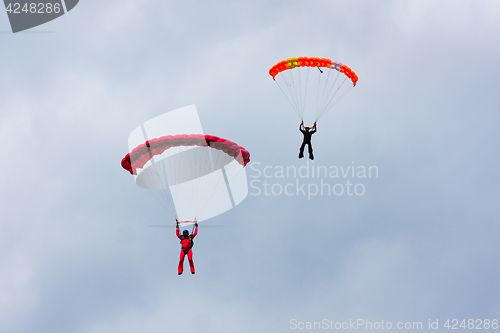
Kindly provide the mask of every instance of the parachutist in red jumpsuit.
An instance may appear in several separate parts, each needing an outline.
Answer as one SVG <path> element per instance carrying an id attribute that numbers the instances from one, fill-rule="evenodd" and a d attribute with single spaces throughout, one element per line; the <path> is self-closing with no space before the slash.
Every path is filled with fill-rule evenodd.
<path id="1" fill-rule="evenodd" d="M 313 127 L 304 127 L 303 125 L 303 121 L 302 121 L 299 127 L 299 129 L 302 133 L 304 137 L 303 140 L 302 144 L 299 151 L 299 158 L 303 158 L 304 156 L 303 154 L 306 143 L 308 146 L 309 158 L 314 161 L 313 151 L 311 143 L 311 138 L 313 134 L 317 131 L 316 128 L 316 122 L 315 122 Z"/>
<path id="2" fill-rule="evenodd" d="M 192 241 L 197 234 L 198 230 L 198 225 L 196 222 L 195 225 L 196 227 L 194 233 L 190 235 L 188 230 L 184 230 L 182 235 L 180 234 L 179 229 L 179 222 L 177 222 L 176 229 L 176 234 L 180 241 L 181 246 L 180 259 L 178 269 L 178 275 L 181 275 L 183 272 L 183 266 L 186 253 L 187 254 L 189 262 L 191 273 L 195 275 L 194 263 L 192 257 L 192 251 L 191 249 L 193 245 L 193 241 Z"/>

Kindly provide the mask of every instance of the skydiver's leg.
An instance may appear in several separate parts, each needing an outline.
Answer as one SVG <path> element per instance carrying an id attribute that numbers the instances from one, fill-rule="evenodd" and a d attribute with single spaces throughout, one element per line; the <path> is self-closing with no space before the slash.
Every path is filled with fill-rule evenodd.
<path id="1" fill-rule="evenodd" d="M 192 250 L 189 250 L 188 254 L 188 258 L 191 271 L 192 274 L 196 273 L 195 272 L 194 264 L 192 256 Z"/>
<path id="2" fill-rule="evenodd" d="M 309 141 L 308 146 L 309 158 L 312 160 L 314 160 L 312 145 Z"/>
<path id="3" fill-rule="evenodd" d="M 299 158 L 303 158 L 304 156 L 303 154 L 306 143 L 304 140 L 299 150 Z"/>
<path id="4" fill-rule="evenodd" d="M 185 252 L 182 250 L 181 249 L 180 255 L 180 259 L 178 267 L 178 273 L 180 276 L 183 272 L 183 264 L 185 256 Z"/>

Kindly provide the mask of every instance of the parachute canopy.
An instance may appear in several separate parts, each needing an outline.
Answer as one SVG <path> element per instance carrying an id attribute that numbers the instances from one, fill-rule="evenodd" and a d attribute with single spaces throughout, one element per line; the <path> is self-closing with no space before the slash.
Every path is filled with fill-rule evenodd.
<path id="1" fill-rule="evenodd" d="M 180 134 L 165 136 L 147 141 L 143 144 L 135 148 L 123 158 L 121 164 L 123 168 L 132 174 L 137 175 L 137 168 L 143 168 L 146 163 L 155 155 L 160 155 L 170 148 L 184 146 L 191 146 L 210 147 L 224 152 L 229 156 L 233 157 L 244 167 L 250 160 L 250 153 L 244 148 L 231 141 L 211 135 L 193 134 Z"/>
<path id="2" fill-rule="evenodd" d="M 202 221 L 220 214 L 237 205 L 244 200 L 248 193 L 245 165 L 250 161 L 250 154 L 246 149 L 231 141 L 216 136 L 204 134 L 195 106 L 191 105 L 186 107 L 171 111 L 150 120 L 133 130 L 129 137 L 129 152 L 121 161 L 122 167 L 133 175 L 136 185 L 149 191 L 173 217 L 179 220 L 193 220 Z"/>
<path id="3" fill-rule="evenodd" d="M 347 66 L 339 62 L 327 58 L 307 57 L 294 57 L 279 62 L 270 69 L 269 73 L 277 84 L 285 96 L 292 105 L 302 121 L 306 117 L 316 121 L 333 108 L 336 103 L 340 99 L 357 84 L 358 78 L 357 74 Z"/>

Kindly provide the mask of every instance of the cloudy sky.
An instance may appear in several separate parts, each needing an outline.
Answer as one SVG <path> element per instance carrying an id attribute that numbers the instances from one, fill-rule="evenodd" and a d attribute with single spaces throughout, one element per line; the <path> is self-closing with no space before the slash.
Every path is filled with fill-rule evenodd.
<path id="1" fill-rule="evenodd" d="M 322 1 L 182 1 L 82 0 L 72 11 L 53 21 L 24 32 L 11 34 L 7 13 L 0 14 L 0 150 L 2 154 L 0 190 L 0 332 L 106 333 L 113 332 L 290 332 L 314 322 L 342 323 L 359 320 L 391 324 L 422 322 L 424 332 L 431 320 L 442 329 L 447 319 L 472 320 L 477 327 L 500 317 L 499 218 L 499 105 L 500 3 L 494 0 Z M 319 124 L 313 139 L 316 167 L 376 166 L 379 177 L 323 179 L 331 184 L 363 184 L 364 195 L 266 195 L 252 187 L 245 201 L 233 209 L 206 222 L 224 228 L 201 228 L 193 251 L 197 274 L 177 275 L 179 244 L 172 228 L 153 228 L 149 225 L 175 223 L 169 214 L 119 166 L 128 149 L 126 140 L 133 129 L 145 121 L 170 110 L 195 103 L 205 132 L 230 139 L 250 150 L 252 162 L 246 167 L 249 182 L 262 189 L 263 180 L 277 187 L 290 183 L 319 184 L 320 179 L 259 177 L 259 171 L 307 165 L 308 161 L 296 159 L 302 136 L 297 129 L 300 121 L 267 72 L 278 61 L 295 56 L 318 56 L 338 60 L 356 71 L 360 82 Z"/>

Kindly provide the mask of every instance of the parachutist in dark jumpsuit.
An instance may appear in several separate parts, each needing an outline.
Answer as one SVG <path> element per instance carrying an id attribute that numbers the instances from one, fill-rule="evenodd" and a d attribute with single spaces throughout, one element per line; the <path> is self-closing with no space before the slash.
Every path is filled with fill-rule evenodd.
<path id="1" fill-rule="evenodd" d="M 181 275 L 183 272 L 183 266 L 186 253 L 187 254 L 189 262 L 191 273 L 195 275 L 195 270 L 192 255 L 192 251 L 191 249 L 193 245 L 193 241 L 192 241 L 197 234 L 198 230 L 198 223 L 194 223 L 196 227 L 194 233 L 190 235 L 188 230 L 184 230 L 182 235 L 180 234 L 179 229 L 179 222 L 177 222 L 176 229 L 176 234 L 180 241 L 181 246 L 180 259 L 178 269 L 178 275 Z"/>
<path id="2" fill-rule="evenodd" d="M 299 127 L 299 129 L 302 133 L 304 137 L 303 140 L 301 147 L 300 146 L 299 158 L 303 158 L 304 156 L 303 154 L 306 143 L 308 146 L 309 158 L 314 161 L 313 151 L 311 143 L 311 138 L 313 134 L 317 131 L 316 126 L 316 122 L 315 122 L 313 127 L 304 127 L 303 125 L 303 121 L 302 121 Z"/>

